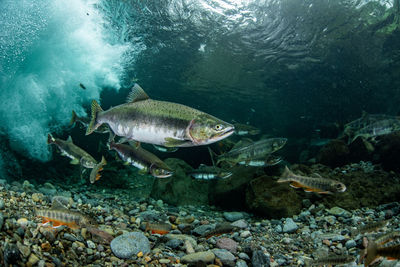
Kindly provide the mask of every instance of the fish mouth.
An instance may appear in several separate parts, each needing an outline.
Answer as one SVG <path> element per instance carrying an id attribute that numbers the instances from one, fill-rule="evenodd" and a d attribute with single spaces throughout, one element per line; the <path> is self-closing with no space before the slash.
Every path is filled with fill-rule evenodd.
<path id="1" fill-rule="evenodd" d="M 157 178 L 167 178 L 173 175 L 172 171 L 171 173 L 162 174 L 154 176 Z"/>
<path id="2" fill-rule="evenodd" d="M 214 141 L 218 141 L 223 139 L 231 135 L 235 132 L 235 130 L 234 126 L 228 126 L 225 131 L 225 132 L 222 133 L 217 135 L 213 138 Z"/>

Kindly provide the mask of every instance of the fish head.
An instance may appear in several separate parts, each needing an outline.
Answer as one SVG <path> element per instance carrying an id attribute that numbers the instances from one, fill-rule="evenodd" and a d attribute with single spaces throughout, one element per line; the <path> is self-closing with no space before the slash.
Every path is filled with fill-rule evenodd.
<path id="1" fill-rule="evenodd" d="M 191 139 L 192 142 L 197 145 L 204 145 L 213 143 L 221 140 L 229 136 L 234 133 L 234 126 L 231 124 L 221 120 L 208 114 L 204 114 L 197 117 L 191 121 L 187 129 L 187 134 Z"/>
<path id="2" fill-rule="evenodd" d="M 280 149 L 286 144 L 287 140 L 287 138 L 274 138 L 274 140 L 271 145 L 273 149 L 273 151 L 276 151 Z"/>
<path id="3" fill-rule="evenodd" d="M 151 175 L 158 178 L 167 178 L 173 175 L 173 171 L 167 167 L 156 166 L 158 165 L 156 164 L 151 164 L 150 168 L 149 170 Z"/>
<path id="4" fill-rule="evenodd" d="M 330 191 L 333 192 L 342 192 L 346 191 L 346 186 L 342 183 L 337 181 L 333 181 L 330 186 L 331 186 L 331 187 Z"/>

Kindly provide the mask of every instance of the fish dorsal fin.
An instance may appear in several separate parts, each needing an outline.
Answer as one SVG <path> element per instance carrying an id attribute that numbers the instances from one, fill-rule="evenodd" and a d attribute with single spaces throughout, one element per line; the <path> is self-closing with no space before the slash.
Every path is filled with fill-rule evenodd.
<path id="1" fill-rule="evenodd" d="M 67 142 L 73 143 L 72 137 L 70 136 L 68 136 Z"/>
<path id="2" fill-rule="evenodd" d="M 53 199 L 51 207 L 52 210 L 68 210 L 66 206 L 62 204 L 59 200 L 55 199 Z"/>
<path id="3" fill-rule="evenodd" d="M 132 103 L 149 99 L 149 97 L 144 91 L 138 84 L 135 84 L 131 89 L 131 91 L 128 96 L 126 102 L 128 103 Z"/>

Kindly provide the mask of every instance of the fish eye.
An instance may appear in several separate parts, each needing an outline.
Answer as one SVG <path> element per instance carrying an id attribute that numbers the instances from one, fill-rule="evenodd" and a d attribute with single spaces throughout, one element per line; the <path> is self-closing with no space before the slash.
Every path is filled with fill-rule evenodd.
<path id="1" fill-rule="evenodd" d="M 220 124 L 216 124 L 218 125 L 215 125 L 214 129 L 217 131 L 218 131 L 222 130 L 223 126 Z"/>

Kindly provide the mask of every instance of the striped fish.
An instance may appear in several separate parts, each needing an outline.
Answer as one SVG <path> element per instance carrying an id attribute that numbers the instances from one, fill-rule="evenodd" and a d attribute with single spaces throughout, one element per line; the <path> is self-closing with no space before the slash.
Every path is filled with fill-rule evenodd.
<path id="1" fill-rule="evenodd" d="M 60 227 L 64 225 L 68 227 L 73 229 L 77 229 L 82 227 L 95 225 L 92 220 L 88 217 L 78 212 L 70 211 L 66 209 L 40 209 L 36 211 L 36 215 L 42 218 L 43 222 L 41 222 L 45 225 L 52 223 L 52 228 L 56 228 Z"/>
<path id="2" fill-rule="evenodd" d="M 400 259 L 400 244 L 395 245 L 391 246 L 386 246 L 382 247 L 377 244 L 376 242 L 372 241 L 368 241 L 368 245 L 366 251 L 364 266 L 368 266 L 371 265 L 376 262 L 379 258 L 380 257 L 385 257 L 392 260 L 399 259 Z"/>
<path id="3" fill-rule="evenodd" d="M 335 265 L 333 266 L 347 264 L 355 261 L 355 257 L 347 255 L 328 255 L 328 256 L 313 260 L 306 260 L 305 263 L 306 266 L 321 266 L 328 265 L 330 266 Z"/>
<path id="4" fill-rule="evenodd" d="M 313 192 L 321 194 L 331 194 L 335 192 L 343 192 L 346 190 L 346 186 L 342 183 L 338 181 L 326 178 L 318 177 L 310 177 L 297 175 L 290 171 L 286 165 L 285 170 L 281 177 L 277 182 L 279 183 L 286 182 L 290 182 L 290 186 L 296 188 L 304 188 L 304 191 L 309 192 Z"/>
<path id="5" fill-rule="evenodd" d="M 91 121 L 86 131 L 86 135 L 90 134 L 102 124 L 107 124 L 116 135 L 141 142 L 170 147 L 187 147 L 211 144 L 227 137 L 234 133 L 234 126 L 208 114 L 193 108 L 183 105 L 175 103 L 150 99 L 140 86 L 135 84 L 128 99 L 128 103 L 122 104 L 104 111 L 94 99 L 92 102 L 92 116 Z"/>
<path id="6" fill-rule="evenodd" d="M 110 150 L 115 150 L 118 154 L 122 160 L 130 164 L 139 169 L 141 173 L 149 173 L 153 176 L 159 178 L 165 178 L 169 177 L 173 175 L 173 171 L 160 159 L 155 155 L 139 146 L 134 147 L 130 145 L 122 144 L 118 144 L 113 141 L 112 140 L 109 144 Z"/>

